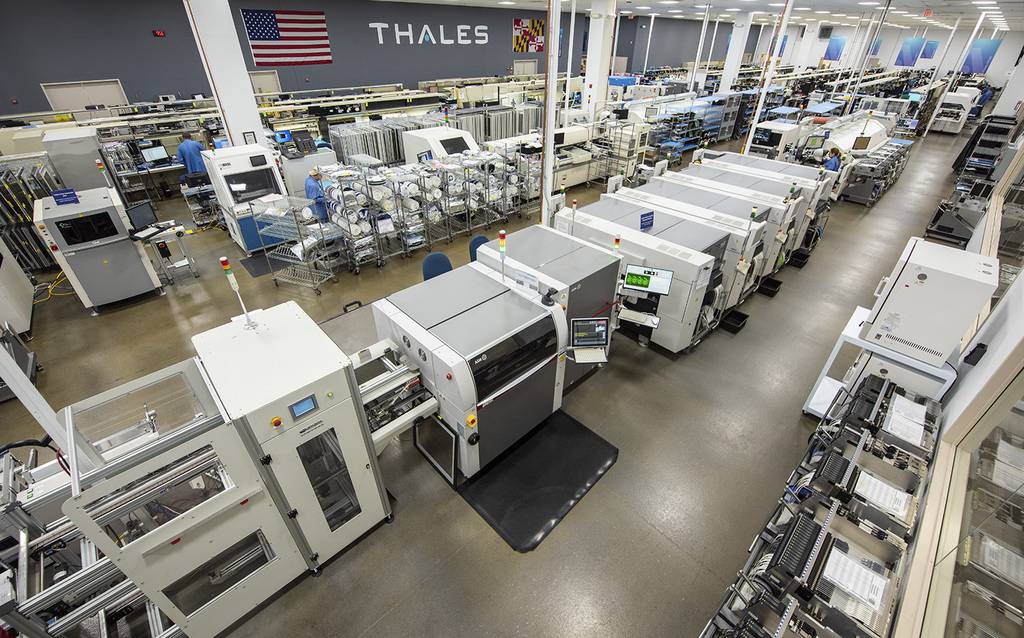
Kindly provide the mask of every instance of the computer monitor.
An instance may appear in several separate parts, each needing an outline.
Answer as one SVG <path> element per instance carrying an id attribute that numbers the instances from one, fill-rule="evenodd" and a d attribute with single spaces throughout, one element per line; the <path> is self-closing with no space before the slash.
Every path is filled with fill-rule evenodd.
<path id="1" fill-rule="evenodd" d="M 605 317 L 599 318 L 577 318 L 571 320 L 571 340 L 570 347 L 575 348 L 606 348 L 609 343 L 609 319 Z"/>
<path id="2" fill-rule="evenodd" d="M 292 134 L 290 130 L 283 131 L 275 131 L 275 141 L 280 144 L 288 143 L 288 142 L 292 141 Z"/>
<path id="3" fill-rule="evenodd" d="M 438 140 L 445 152 L 450 155 L 470 150 L 466 140 L 461 136 Z"/>
<path id="4" fill-rule="evenodd" d="M 418 153 L 417 156 L 418 161 L 423 162 L 433 160 L 432 151 L 429 150 Z"/>
<path id="5" fill-rule="evenodd" d="M 157 219 L 156 214 L 151 202 L 146 200 L 127 207 L 126 211 L 133 229 L 138 230 L 145 228 L 156 223 Z"/>
<path id="6" fill-rule="evenodd" d="M 822 148 L 825 140 L 824 136 L 817 135 L 808 137 L 804 147 L 809 150 L 814 150 Z"/>
<path id="7" fill-rule="evenodd" d="M 668 295 L 674 271 L 646 267 L 637 265 L 627 265 L 625 279 L 623 287 L 631 290 L 660 295 Z"/>
<path id="8" fill-rule="evenodd" d="M 869 147 L 871 139 L 869 136 L 858 136 L 853 143 L 852 150 L 865 150 Z"/>
<path id="9" fill-rule="evenodd" d="M 141 151 L 143 158 L 146 162 L 154 163 L 169 159 L 169 156 L 165 147 L 163 146 L 153 146 L 146 148 L 142 148 Z"/>

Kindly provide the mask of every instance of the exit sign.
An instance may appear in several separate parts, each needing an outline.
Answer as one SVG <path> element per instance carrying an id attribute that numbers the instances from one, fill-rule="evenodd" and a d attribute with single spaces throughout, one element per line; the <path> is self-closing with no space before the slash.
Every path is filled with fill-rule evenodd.
<path id="1" fill-rule="evenodd" d="M 928 18 L 933 16 L 933 10 L 929 8 L 925 8 L 922 13 L 922 17 Z"/>
<path id="2" fill-rule="evenodd" d="M 163 30 L 152 30 L 152 34 L 153 36 L 158 38 L 162 38 L 166 37 L 166 32 Z"/>

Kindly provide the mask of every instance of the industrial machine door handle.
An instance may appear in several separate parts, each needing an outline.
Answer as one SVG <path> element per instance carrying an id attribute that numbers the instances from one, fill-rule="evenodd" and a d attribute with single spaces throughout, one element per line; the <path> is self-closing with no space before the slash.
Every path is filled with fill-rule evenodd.
<path id="1" fill-rule="evenodd" d="M 880 297 L 882 290 L 888 282 L 889 278 L 888 276 L 882 278 L 876 287 L 875 291 L 873 293 L 873 297 Z"/>

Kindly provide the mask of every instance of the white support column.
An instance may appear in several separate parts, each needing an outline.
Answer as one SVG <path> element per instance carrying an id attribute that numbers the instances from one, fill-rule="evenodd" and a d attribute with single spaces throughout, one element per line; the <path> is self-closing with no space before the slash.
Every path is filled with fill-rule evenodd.
<path id="1" fill-rule="evenodd" d="M 875 29 L 868 29 L 864 48 L 856 83 L 854 83 L 852 88 L 849 92 L 850 97 L 843 109 L 843 116 L 851 111 L 866 71 L 866 66 L 870 51 L 870 47 L 874 40 L 879 37 L 881 30 L 892 4 L 892 0 L 887 0 L 881 11 L 878 22 Z"/>
<path id="2" fill-rule="evenodd" d="M 714 51 L 720 20 L 716 19 L 713 31 L 711 42 L 708 48 L 708 54 L 706 59 L 707 63 L 707 67 L 710 73 L 710 65 Z"/>
<path id="3" fill-rule="evenodd" d="M 554 136 L 557 125 L 556 112 L 561 4 L 561 0 L 549 0 L 546 41 L 548 45 L 545 72 L 544 110 L 543 131 L 542 170 L 540 187 L 541 207 L 541 225 L 550 226 L 553 214 L 551 207 L 551 195 L 555 185 L 553 177 L 554 159 Z M 588 76 L 592 61 L 588 61 Z M 607 72 L 605 72 L 605 82 L 607 85 Z"/>
<path id="4" fill-rule="evenodd" d="M 608 94 L 608 80 L 611 63 L 610 55 L 613 43 L 616 5 L 615 0 L 595 0 L 591 3 L 584 94 L 584 102 L 591 118 L 594 118 L 599 108 L 606 103 Z"/>
<path id="5" fill-rule="evenodd" d="M 758 30 L 758 33 L 753 50 L 752 60 L 756 66 L 757 60 L 756 56 L 758 47 L 765 27 L 768 23 L 761 23 Z"/>
<path id="6" fill-rule="evenodd" d="M 259 114 L 228 0 L 183 0 L 184 5 L 214 97 L 220 110 L 229 142 L 233 145 L 243 145 L 248 141 L 266 145 L 267 141 L 263 132 L 264 127 Z"/>
<path id="7" fill-rule="evenodd" d="M 795 0 L 785 0 L 785 5 L 778 26 L 769 45 L 769 52 L 770 58 L 768 62 L 767 69 L 759 85 L 757 104 L 750 125 L 747 139 L 742 150 L 743 155 L 748 153 L 752 143 L 752 139 L 762 112 L 767 93 L 772 81 L 778 63 L 782 54 L 782 45 Z"/>
<path id="8" fill-rule="evenodd" d="M 696 78 L 699 71 L 701 57 L 703 50 L 709 18 L 711 8 L 711 4 L 705 4 L 705 11 L 703 19 L 701 33 L 699 39 L 698 46 L 693 67 L 689 77 L 689 91 L 694 91 L 696 84 Z"/>
<path id="9" fill-rule="evenodd" d="M 650 22 L 648 28 L 648 34 L 645 52 L 644 62 L 642 75 L 645 75 L 648 66 L 649 56 L 653 33 L 653 28 L 655 20 L 656 14 L 650 14 Z"/>
<path id="10" fill-rule="evenodd" d="M 733 25 L 732 31 L 723 69 L 720 87 L 720 91 L 730 91 L 737 78 L 739 69 L 741 65 L 754 14 L 749 12 L 744 14 L 738 14 Z"/>
<path id="11" fill-rule="evenodd" d="M 564 94 L 563 118 L 562 127 L 568 126 L 568 121 L 569 105 L 571 89 L 573 48 L 575 19 L 576 15 L 576 0 L 571 0 L 571 13 L 568 40 L 566 70 L 566 76 Z"/>
<path id="12" fill-rule="evenodd" d="M 815 21 L 809 21 L 803 26 L 805 27 L 803 36 L 794 51 L 793 62 L 794 68 L 798 71 L 810 66 L 807 62 L 811 52 L 813 43 L 817 40 L 818 27 L 821 22 Z"/>

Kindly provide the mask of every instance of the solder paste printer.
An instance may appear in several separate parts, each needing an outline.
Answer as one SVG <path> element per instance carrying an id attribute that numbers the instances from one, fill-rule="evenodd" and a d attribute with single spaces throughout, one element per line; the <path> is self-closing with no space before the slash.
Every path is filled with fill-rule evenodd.
<path id="1" fill-rule="evenodd" d="M 694 154 L 693 163 L 726 170 L 763 179 L 782 181 L 787 184 L 795 184 L 802 189 L 802 194 L 809 209 L 817 216 L 826 212 L 831 199 L 836 199 L 832 195 L 837 173 L 820 167 L 811 167 L 775 160 L 729 152 L 698 149 Z"/>
<path id="2" fill-rule="evenodd" d="M 506 252 L 502 254 L 498 239 L 478 247 L 477 260 L 515 283 L 537 290 L 539 296 L 548 296 L 564 307 L 566 318 L 570 325 L 574 319 L 606 317 L 613 323 L 615 318 L 616 294 L 619 281 L 621 256 L 612 250 L 600 247 L 557 230 L 537 224 L 506 236 Z M 564 377 L 565 390 L 569 389 L 594 368 L 594 363 L 567 362 Z"/>
<path id="3" fill-rule="evenodd" d="M 666 172 L 657 178 L 694 187 L 700 190 L 718 193 L 753 203 L 761 210 L 769 211 L 766 230 L 766 261 L 763 275 L 767 276 L 779 270 L 787 261 L 792 251 L 802 246 L 802 240 L 810 222 L 800 190 L 793 184 L 787 187 L 774 182 L 749 177 L 714 168 L 696 165 L 687 167 L 678 172 L 672 171 Z"/>
<path id="4" fill-rule="evenodd" d="M 653 181 L 638 188 L 623 188 L 601 197 L 613 198 L 659 209 L 703 224 L 726 230 L 730 236 L 726 267 L 723 272 L 725 289 L 728 296 L 725 307 L 730 308 L 738 304 L 756 289 L 763 274 L 768 271 L 769 260 L 778 254 L 778 243 L 773 241 L 769 233 L 768 221 L 772 212 L 770 208 L 758 208 L 745 201 L 713 193 L 705 193 L 667 181 Z M 773 245 L 776 250 L 771 254 L 766 253 Z"/>
<path id="5" fill-rule="evenodd" d="M 212 184 L 230 236 L 247 255 L 282 243 L 286 239 L 271 236 L 261 230 L 253 216 L 251 205 L 255 200 L 268 195 L 285 195 L 287 192 L 273 151 L 256 144 L 201 151 L 203 160 Z"/>
<path id="6" fill-rule="evenodd" d="M 718 318 L 724 294 L 721 271 L 716 271 L 716 263 L 720 267 L 726 241 L 716 246 L 718 257 L 688 248 L 668 236 L 673 227 L 683 221 L 681 217 L 655 213 L 649 217 L 650 207 L 643 211 L 634 210 L 622 215 L 619 203 L 602 201 L 579 209 L 564 208 L 556 212 L 555 229 L 599 245 L 614 246 L 617 239 L 628 279 L 631 268 L 641 267 L 655 271 L 649 275 L 664 284 L 658 287 L 634 285 L 623 289 L 625 307 L 639 315 L 645 315 L 653 319 L 645 323 L 636 323 L 638 335 L 675 353 L 692 348 L 713 328 Z M 596 214 L 589 214 L 592 206 Z"/>
<path id="7" fill-rule="evenodd" d="M 385 297 L 372 305 L 378 335 L 394 342 L 405 357 L 420 369 L 422 382 L 439 402 L 439 418 L 419 425 L 414 429 L 415 443 L 428 459 L 453 485 L 462 476 L 471 477 L 561 407 L 568 328 L 563 307 L 553 302 L 547 306 L 536 299 L 536 291 L 493 278 L 494 271 L 478 263 L 472 263 Z"/>
<path id="8" fill-rule="evenodd" d="M 157 290 L 162 290 L 162 285 L 142 243 L 132 240 L 132 224 L 116 190 L 105 187 L 57 194 L 35 200 L 34 221 L 36 232 L 52 253 L 84 306 L 96 314 L 101 306 Z"/>

